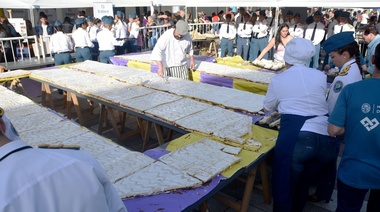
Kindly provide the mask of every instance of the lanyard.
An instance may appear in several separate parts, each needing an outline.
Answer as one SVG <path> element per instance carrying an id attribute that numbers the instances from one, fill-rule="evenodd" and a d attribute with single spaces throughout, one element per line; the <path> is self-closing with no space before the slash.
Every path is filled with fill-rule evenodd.
<path id="1" fill-rule="evenodd" d="M 21 147 L 12 151 L 5 155 L 1 158 L 0 157 L 0 162 L 4 159 L 11 155 L 12 154 L 26 149 L 33 148 L 30 146 L 23 146 L 25 147 Z"/>

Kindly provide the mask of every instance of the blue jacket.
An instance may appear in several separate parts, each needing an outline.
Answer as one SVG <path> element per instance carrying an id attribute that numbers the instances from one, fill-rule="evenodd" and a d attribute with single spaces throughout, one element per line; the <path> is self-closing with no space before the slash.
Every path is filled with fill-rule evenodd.
<path id="1" fill-rule="evenodd" d="M 38 24 L 36 27 L 35 31 L 37 36 L 38 39 L 43 33 L 43 29 L 41 24 Z M 54 26 L 50 24 L 48 24 L 47 28 L 47 32 L 49 36 L 50 35 L 54 34 Z"/>

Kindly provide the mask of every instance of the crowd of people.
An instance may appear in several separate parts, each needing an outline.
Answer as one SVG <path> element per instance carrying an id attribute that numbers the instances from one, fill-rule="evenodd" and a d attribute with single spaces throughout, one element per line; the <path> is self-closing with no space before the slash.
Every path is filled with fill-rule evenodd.
<path id="1" fill-rule="evenodd" d="M 363 31 L 369 27 L 376 29 L 380 29 L 380 23 L 378 23 L 377 14 L 376 10 L 341 10 L 333 9 L 320 11 L 319 8 L 313 8 L 313 10 L 307 11 L 308 16 L 302 18 L 306 19 L 305 23 L 300 22 L 302 16 L 298 13 L 293 13 L 290 9 L 284 14 L 279 10 L 277 32 L 273 32 L 275 23 L 276 10 L 262 10 L 250 11 L 245 8 L 241 7 L 234 14 L 231 10 L 225 13 L 222 11 L 217 14 L 213 13 L 213 17 L 217 17 L 216 19 L 212 18 L 212 20 L 225 22 L 219 27 L 218 31 L 221 42 L 221 52 L 220 57 L 230 56 L 235 55 L 233 44 L 236 44 L 236 55 L 240 55 L 245 61 L 251 61 L 265 59 L 272 59 L 279 62 L 284 62 L 284 52 L 286 44 L 291 38 L 304 38 L 312 41 L 315 47 L 315 53 L 306 63 L 311 67 L 316 68 L 320 68 L 320 64 L 323 62 L 322 70 L 327 65 L 328 69 L 331 68 L 328 57 L 322 62 L 320 58 L 321 52 L 321 44 L 330 37 L 335 34 L 342 32 L 351 31 L 355 37 L 358 31 Z M 367 62 L 362 60 L 363 65 L 370 64 L 367 58 Z M 365 47 L 360 50 L 365 50 Z"/>

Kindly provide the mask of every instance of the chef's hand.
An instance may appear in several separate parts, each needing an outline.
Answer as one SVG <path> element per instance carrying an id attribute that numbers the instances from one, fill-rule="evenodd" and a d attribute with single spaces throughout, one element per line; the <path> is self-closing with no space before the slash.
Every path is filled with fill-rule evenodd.
<path id="1" fill-rule="evenodd" d="M 324 70 L 326 73 L 331 69 L 330 65 L 326 64 L 328 65 L 325 65 Z"/>
<path id="2" fill-rule="evenodd" d="M 190 70 L 194 71 L 195 67 L 195 65 L 194 61 L 190 61 Z"/>
<path id="3" fill-rule="evenodd" d="M 160 67 L 158 69 L 157 75 L 158 73 L 158 76 L 163 77 L 164 75 L 163 69 L 164 68 Z"/>

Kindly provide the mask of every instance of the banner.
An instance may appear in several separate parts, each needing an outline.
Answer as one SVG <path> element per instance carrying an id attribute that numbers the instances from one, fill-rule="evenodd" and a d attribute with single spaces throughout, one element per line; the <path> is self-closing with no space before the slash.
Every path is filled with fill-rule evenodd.
<path id="1" fill-rule="evenodd" d="M 27 35 L 26 28 L 26 24 L 24 19 L 20 18 L 9 18 L 8 20 L 14 27 L 16 31 L 20 33 L 21 36 L 25 36 Z"/>
<path id="2" fill-rule="evenodd" d="M 112 16 L 113 18 L 113 4 L 111 3 L 93 3 L 94 17 L 98 18 L 102 18 L 104 16 Z"/>

